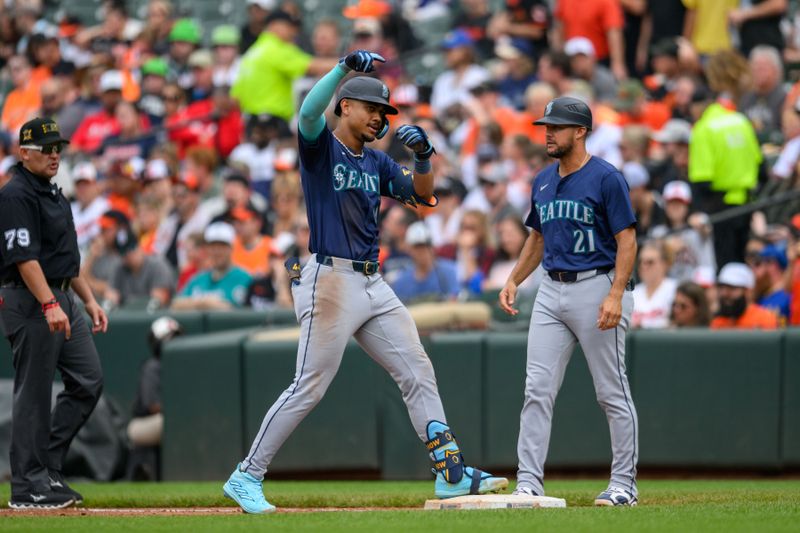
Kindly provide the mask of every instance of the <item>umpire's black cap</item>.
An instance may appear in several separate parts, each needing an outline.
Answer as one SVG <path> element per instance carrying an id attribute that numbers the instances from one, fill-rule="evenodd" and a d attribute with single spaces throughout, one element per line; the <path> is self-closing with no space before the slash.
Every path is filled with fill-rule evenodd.
<path id="1" fill-rule="evenodd" d="M 378 79 L 366 76 L 357 76 L 348 80 L 340 87 L 334 112 L 337 116 L 341 116 L 341 103 L 342 99 L 346 98 L 364 101 L 383 105 L 387 115 L 394 115 L 398 114 L 398 110 L 389 103 L 390 92 L 387 86 Z"/>
<path id="2" fill-rule="evenodd" d="M 36 145 L 40 146 L 58 143 L 70 143 L 67 139 L 62 138 L 57 124 L 52 118 L 35 118 L 22 125 L 19 134 L 19 141 L 20 145 Z"/>
<path id="3" fill-rule="evenodd" d="M 563 125 L 584 127 L 591 131 L 592 127 L 592 114 L 588 105 L 584 102 L 576 98 L 570 97 L 558 97 L 549 102 L 545 108 L 544 116 L 532 123 L 536 125 Z"/>

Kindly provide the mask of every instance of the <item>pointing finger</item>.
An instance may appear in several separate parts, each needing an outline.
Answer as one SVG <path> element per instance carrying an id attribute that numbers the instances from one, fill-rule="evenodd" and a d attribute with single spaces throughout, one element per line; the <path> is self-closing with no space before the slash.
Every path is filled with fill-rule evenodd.
<path id="1" fill-rule="evenodd" d="M 68 318 L 65 318 L 65 324 L 64 322 L 65 330 L 65 336 L 66 340 L 69 340 L 71 336 L 71 327 Z"/>

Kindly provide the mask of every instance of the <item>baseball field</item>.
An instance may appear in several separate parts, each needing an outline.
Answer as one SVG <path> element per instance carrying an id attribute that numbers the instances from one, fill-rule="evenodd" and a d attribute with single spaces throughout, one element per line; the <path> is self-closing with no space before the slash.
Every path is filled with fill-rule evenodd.
<path id="1" fill-rule="evenodd" d="M 620 533 L 626 531 L 760 531 L 797 531 L 800 523 L 800 479 L 716 480 L 640 480 L 640 505 L 635 508 L 596 508 L 592 506 L 593 498 L 604 486 L 603 480 L 568 480 L 549 481 L 548 495 L 567 499 L 568 509 L 452 511 L 422 511 L 421 507 L 432 494 L 432 482 L 337 481 L 271 481 L 264 486 L 268 499 L 280 508 L 277 514 L 259 516 L 244 515 L 221 495 L 221 482 L 137 484 L 129 483 L 73 483 L 86 499 L 86 507 L 55 512 L 0 511 L 0 531 L 192 531 L 340 531 L 400 532 L 419 531 L 583 531 Z M 0 496 L 4 503 L 8 499 L 9 485 L 0 485 Z"/>

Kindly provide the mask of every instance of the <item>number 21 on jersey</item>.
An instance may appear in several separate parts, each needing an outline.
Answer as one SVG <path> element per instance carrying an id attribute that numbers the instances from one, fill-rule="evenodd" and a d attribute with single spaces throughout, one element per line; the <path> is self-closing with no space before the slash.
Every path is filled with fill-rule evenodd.
<path id="1" fill-rule="evenodd" d="M 573 231 L 574 240 L 573 253 L 580 254 L 596 252 L 595 243 L 595 238 L 593 229 L 577 229 Z"/>

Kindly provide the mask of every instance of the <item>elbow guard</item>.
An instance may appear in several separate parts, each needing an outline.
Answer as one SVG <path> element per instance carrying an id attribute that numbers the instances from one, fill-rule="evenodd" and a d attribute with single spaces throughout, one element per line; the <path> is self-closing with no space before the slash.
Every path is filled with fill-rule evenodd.
<path id="1" fill-rule="evenodd" d="M 388 188 L 389 196 L 402 203 L 415 208 L 420 204 L 431 207 L 438 205 L 438 198 L 434 195 L 431 200 L 423 198 L 416 194 L 413 183 L 413 175 L 412 171 L 405 167 L 400 167 L 399 172 L 389 181 Z"/>

